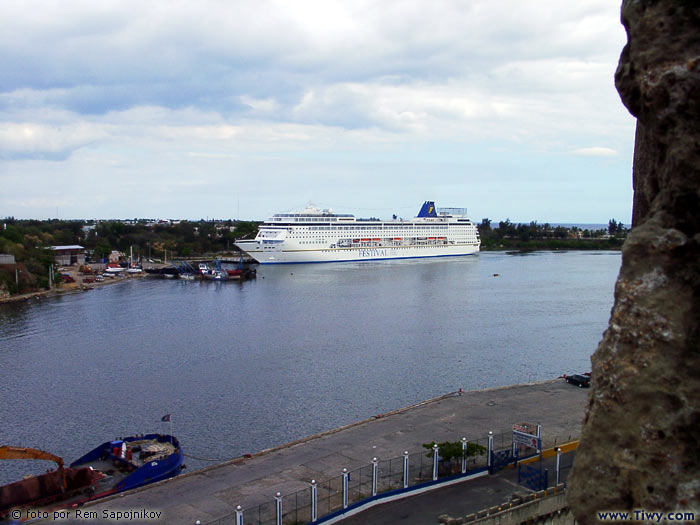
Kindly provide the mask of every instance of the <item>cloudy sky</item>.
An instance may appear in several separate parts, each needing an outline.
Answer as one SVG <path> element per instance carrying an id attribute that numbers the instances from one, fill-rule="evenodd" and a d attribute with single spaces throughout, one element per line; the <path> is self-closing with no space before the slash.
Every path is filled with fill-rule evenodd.
<path id="1" fill-rule="evenodd" d="M 0 215 L 21 218 L 224 218 L 263 219 L 273 213 L 304 208 L 308 203 L 360 216 L 414 216 L 423 200 L 435 200 L 438 206 L 467 207 L 473 219 L 601 223 L 613 217 L 629 223 L 632 196 L 631 179 L 634 121 L 623 107 L 614 88 L 613 73 L 626 38 L 619 20 L 619 2 L 610 0 L 468 0 L 170 1 L 3 0 L 0 6 Z"/>

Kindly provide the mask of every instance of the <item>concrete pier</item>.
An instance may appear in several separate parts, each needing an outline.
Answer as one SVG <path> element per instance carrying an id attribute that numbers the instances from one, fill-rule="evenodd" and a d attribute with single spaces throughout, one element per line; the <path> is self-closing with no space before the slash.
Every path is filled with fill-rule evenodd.
<path id="1" fill-rule="evenodd" d="M 343 468 L 351 469 L 371 464 L 373 456 L 382 460 L 402 456 L 405 450 L 414 452 L 422 450 L 422 443 L 460 440 L 463 436 L 470 440 L 483 439 L 490 430 L 497 434 L 511 429 L 513 423 L 528 422 L 542 424 L 543 447 L 575 439 L 579 433 L 589 390 L 568 385 L 562 378 L 544 382 L 451 394 L 432 400 L 261 452 L 249 458 L 241 458 L 186 474 L 173 479 L 95 502 L 82 508 L 87 511 L 96 511 L 101 517 L 103 511 L 144 510 L 161 512 L 160 519 L 151 522 L 194 524 L 198 519 L 202 524 L 234 513 L 237 505 L 250 509 L 262 503 L 274 502 L 277 491 L 283 496 L 307 488 L 312 479 L 319 481 L 339 476 Z M 182 446 L 187 453 L 187 442 Z"/>

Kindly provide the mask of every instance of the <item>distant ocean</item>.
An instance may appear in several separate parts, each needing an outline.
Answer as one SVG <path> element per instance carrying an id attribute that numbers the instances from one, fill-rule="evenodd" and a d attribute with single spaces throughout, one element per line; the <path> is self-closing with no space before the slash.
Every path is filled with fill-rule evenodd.
<path id="1" fill-rule="evenodd" d="M 579 223 L 550 223 L 553 227 L 560 226 L 567 228 L 577 227 L 583 230 L 587 229 L 592 231 L 601 229 L 608 230 L 608 224 L 601 224 Z"/>
<path id="2" fill-rule="evenodd" d="M 549 223 L 553 226 L 560 226 L 568 228 L 577 227 L 583 230 L 587 229 L 592 231 L 601 229 L 608 230 L 608 223 L 602 224 L 578 223 Z M 630 229 L 632 225 L 628 224 L 624 224 L 624 228 Z"/>

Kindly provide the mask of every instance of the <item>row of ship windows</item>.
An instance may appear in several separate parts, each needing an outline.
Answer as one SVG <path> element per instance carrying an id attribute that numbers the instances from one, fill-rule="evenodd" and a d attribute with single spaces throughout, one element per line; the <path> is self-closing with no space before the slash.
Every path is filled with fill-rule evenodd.
<path id="1" fill-rule="evenodd" d="M 441 245 L 436 246 L 432 245 L 412 245 L 414 246 L 392 247 L 385 247 L 385 248 L 389 249 L 388 248 L 419 249 L 432 249 L 434 250 L 435 248 L 440 246 Z M 320 252 L 328 252 L 330 253 L 334 250 L 320 250 Z M 356 248 L 359 249 L 367 249 L 367 247 L 359 247 L 361 248 Z M 383 247 L 378 247 L 382 250 Z M 443 246 L 447 246 L 449 245 L 445 245 Z"/>
<path id="2" fill-rule="evenodd" d="M 414 229 L 432 229 L 436 230 L 453 229 L 463 229 L 472 228 L 472 226 L 467 224 L 458 226 L 438 225 L 414 225 L 405 227 L 398 229 L 393 226 L 321 226 L 298 227 L 298 229 L 317 231 L 365 231 L 369 230 L 384 231 L 388 230 L 393 231 L 406 231 Z"/>
<path id="3" fill-rule="evenodd" d="M 324 239 L 326 237 L 309 234 L 307 235 L 299 235 L 287 237 L 291 240 L 299 238 L 300 239 L 305 239 L 309 238 L 316 239 Z M 394 240 L 394 237 L 385 237 L 380 240 Z M 399 234 L 397 234 L 397 239 L 409 239 L 413 237 L 398 237 Z M 449 237 L 451 238 L 460 237 L 464 237 L 465 235 L 454 235 Z M 474 234 L 466 235 L 468 237 L 478 237 Z M 426 234 L 426 236 L 433 236 L 430 234 Z M 436 237 L 439 234 L 435 234 Z M 442 235 L 439 236 L 443 237 Z"/>
<path id="4" fill-rule="evenodd" d="M 307 233 L 291 232 L 288 238 L 307 238 L 311 237 L 316 238 L 320 238 L 317 234 Z M 274 238 L 278 236 L 279 232 L 263 232 L 260 233 L 260 237 L 265 238 Z M 475 235 L 476 231 L 467 231 L 463 228 L 459 228 L 457 232 L 453 230 L 453 234 L 457 235 L 461 234 L 462 235 L 468 234 Z M 383 231 L 382 233 L 386 235 L 387 234 L 394 236 L 405 235 L 407 231 L 398 231 L 394 230 L 392 231 Z M 445 235 L 445 232 L 436 231 L 432 232 L 424 231 L 426 232 L 420 232 L 427 236 L 430 235 Z M 363 231 L 363 234 L 372 235 L 382 235 L 378 232 L 374 234 L 372 229 Z"/>
<path id="5" fill-rule="evenodd" d="M 351 243 L 350 241 L 346 241 L 346 246 L 351 246 L 352 244 L 365 246 L 379 243 L 390 245 L 401 245 L 401 241 L 397 241 L 395 242 L 390 239 L 389 240 L 375 241 L 370 241 Z M 311 241 L 299 241 L 298 244 L 326 244 L 328 240 L 322 239 Z M 409 245 L 420 242 L 421 243 L 430 242 L 433 240 L 426 240 L 406 239 L 409 240 Z M 463 242 L 476 241 L 476 237 L 472 237 L 463 240 Z M 446 244 L 449 242 L 444 239 L 439 241 L 435 241 L 436 244 Z M 338 242 L 339 246 L 343 246 L 345 244 L 342 240 Z M 449 241 L 454 242 L 456 241 Z"/>
<path id="6" fill-rule="evenodd" d="M 299 224 L 275 221 L 275 223 L 268 225 L 273 227 L 286 226 L 298 228 L 330 229 L 336 230 L 339 229 L 386 229 L 397 228 L 399 225 L 393 224 L 366 224 L 363 226 L 359 226 L 355 224 L 346 226 L 342 224 L 338 224 L 313 226 L 299 225 Z M 450 226 L 454 227 L 458 224 L 454 222 L 447 224 L 443 223 L 417 224 L 407 222 L 400 225 L 401 230 L 402 229 L 419 228 L 446 228 Z M 459 225 L 472 226 L 473 224 L 469 221 L 459 221 Z M 320 221 L 303 221 L 306 222 L 314 222 L 318 223 Z"/>
<path id="7" fill-rule="evenodd" d="M 292 233 L 288 238 L 303 237 L 314 237 L 318 238 L 318 234 L 306 233 Z M 398 236 L 405 235 L 410 232 L 400 231 L 387 231 L 381 233 L 377 232 L 376 235 L 387 234 L 394 236 Z M 460 231 L 458 232 L 453 232 L 453 234 L 459 234 L 463 235 L 467 233 L 475 234 L 477 232 L 468 232 Z M 446 234 L 443 232 L 435 232 L 434 235 L 439 235 L 443 236 Z M 421 234 L 426 235 L 432 235 L 432 232 L 421 232 Z M 374 235 L 371 230 L 367 232 L 362 232 L 370 235 Z M 262 236 L 266 236 L 264 233 Z"/>

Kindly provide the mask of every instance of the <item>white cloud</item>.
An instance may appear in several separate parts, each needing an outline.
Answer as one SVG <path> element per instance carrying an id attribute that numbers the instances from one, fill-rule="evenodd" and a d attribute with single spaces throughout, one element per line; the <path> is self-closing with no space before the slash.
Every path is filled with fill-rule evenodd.
<path id="1" fill-rule="evenodd" d="M 110 171 L 137 186 L 140 175 L 177 184 L 202 173 L 225 179 L 265 178 L 281 196 L 303 186 L 311 172 L 329 170 L 355 180 L 367 173 L 377 183 L 386 179 L 387 188 L 409 188 L 408 175 L 415 174 L 415 187 L 425 185 L 425 173 L 454 168 L 453 183 L 474 170 L 512 185 L 516 166 L 495 167 L 513 154 L 539 156 L 571 152 L 582 159 L 595 154 L 629 158 L 633 122 L 620 103 L 611 79 L 625 38 L 619 19 L 619 7 L 606 0 L 589 0 L 568 5 L 554 0 L 473 0 L 468 2 L 401 0 L 344 2 L 340 0 L 231 2 L 208 0 L 199 3 L 67 0 L 31 8 L 19 0 L 0 2 L 0 57 L 4 73 L 0 79 L 0 177 L 12 177 L 16 170 L 35 173 L 34 185 L 47 171 L 45 160 L 60 161 L 65 178 L 88 170 Z M 21 187 L 4 201 L 4 207 L 25 200 Z M 580 144 L 606 144 L 582 149 Z"/>
<path id="2" fill-rule="evenodd" d="M 271 97 L 260 99 L 245 95 L 241 95 L 240 99 L 242 103 L 250 107 L 255 113 L 263 115 L 271 115 L 280 110 L 281 106 L 277 100 Z"/>
<path id="3" fill-rule="evenodd" d="M 61 126 L 40 124 L 28 122 L 20 123 L 11 123 L 4 123 L 0 131 L 0 157 L 57 158 L 65 158 L 74 150 L 100 140 L 105 136 L 104 132 L 97 126 L 81 122 L 77 122 Z"/>
<path id="4" fill-rule="evenodd" d="M 617 156 L 618 152 L 613 149 L 605 147 L 590 147 L 586 148 L 579 148 L 572 151 L 572 153 L 576 155 L 587 156 L 593 156 L 606 157 Z"/>

